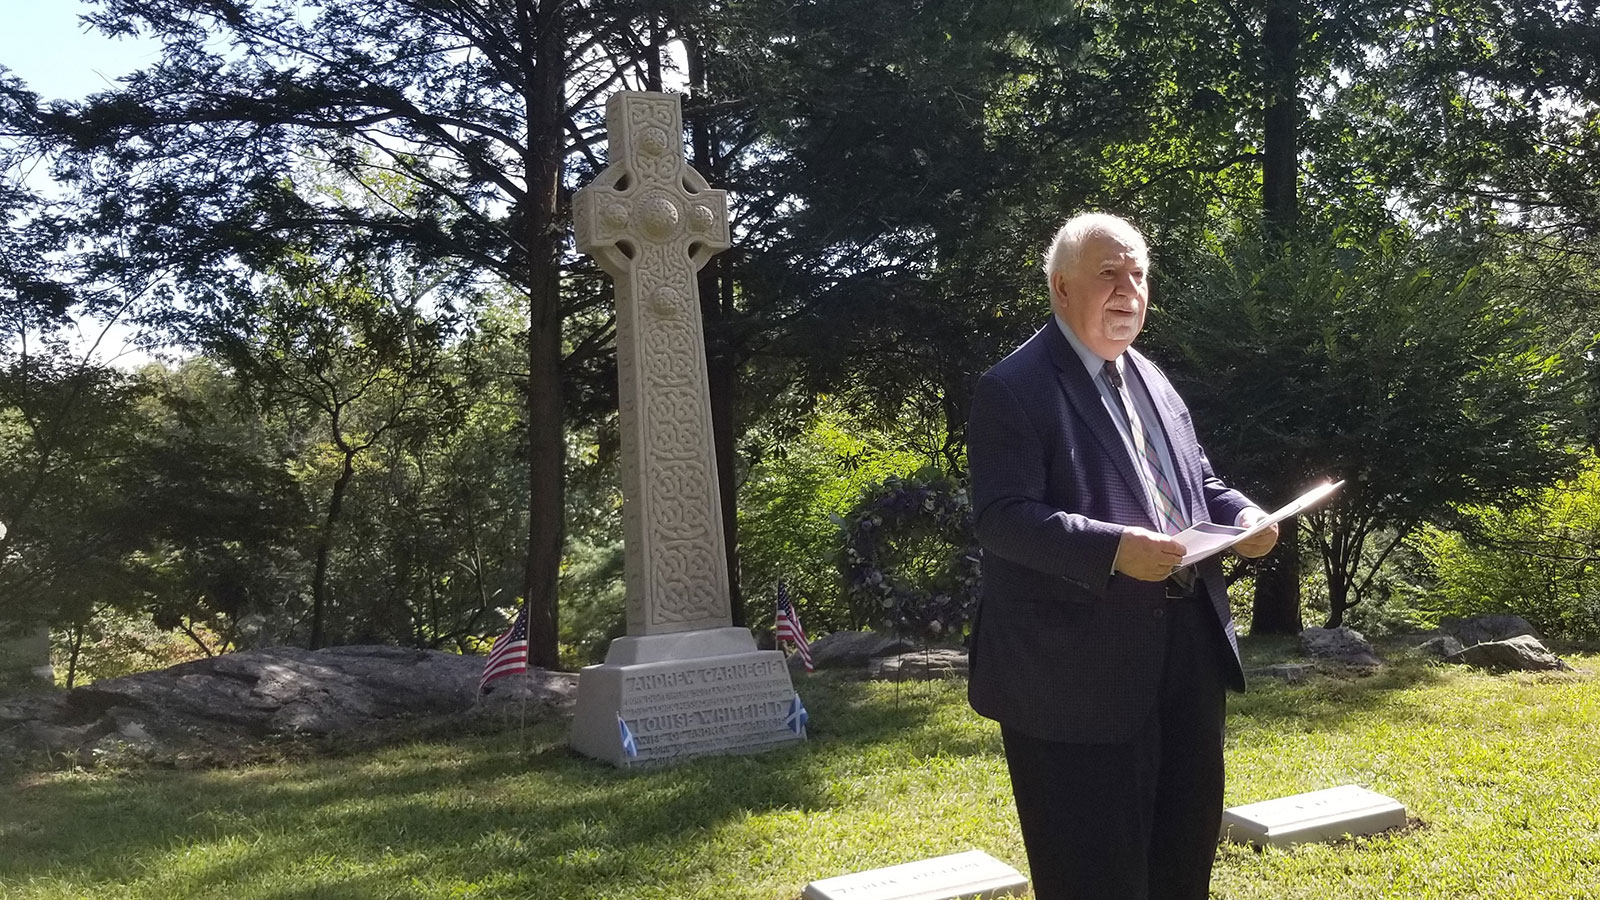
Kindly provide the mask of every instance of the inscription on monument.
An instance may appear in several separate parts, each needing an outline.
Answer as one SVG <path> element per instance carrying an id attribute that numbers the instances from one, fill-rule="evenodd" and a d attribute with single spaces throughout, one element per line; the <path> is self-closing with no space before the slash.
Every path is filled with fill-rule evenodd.
<path id="1" fill-rule="evenodd" d="M 619 712 L 634 737 L 637 754 L 627 760 L 631 764 L 700 753 L 747 749 L 799 739 L 800 733 L 789 721 L 795 692 L 780 654 L 759 651 L 732 657 L 711 657 L 622 667 L 602 666 L 584 670 L 579 691 L 599 690 L 609 682 L 614 684 Z"/>

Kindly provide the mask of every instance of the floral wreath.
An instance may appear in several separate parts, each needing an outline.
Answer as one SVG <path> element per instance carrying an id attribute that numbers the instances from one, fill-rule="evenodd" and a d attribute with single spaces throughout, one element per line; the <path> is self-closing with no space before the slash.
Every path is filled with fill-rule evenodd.
<path id="1" fill-rule="evenodd" d="M 979 574 L 979 552 L 974 533 L 970 501 L 963 485 L 936 469 L 927 468 L 905 478 L 891 477 L 867 490 L 847 516 L 834 518 L 840 527 L 843 544 L 840 563 L 841 574 L 853 611 L 897 634 L 929 638 L 961 635 L 966 629 L 976 603 Z M 943 539 L 955 551 L 925 584 L 914 584 L 909 577 L 890 568 L 889 540 L 918 534 Z"/>

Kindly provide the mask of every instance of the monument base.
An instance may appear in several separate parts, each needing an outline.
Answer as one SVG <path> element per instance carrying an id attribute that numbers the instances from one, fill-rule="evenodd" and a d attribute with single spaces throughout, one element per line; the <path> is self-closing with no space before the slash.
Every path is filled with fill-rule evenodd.
<path id="1" fill-rule="evenodd" d="M 620 766 L 656 763 L 693 756 L 760 751 L 804 738 L 804 717 L 796 715 L 796 696 L 782 652 L 758 650 L 750 631 L 738 628 L 720 628 L 671 634 L 619 638 L 611 644 L 606 663 L 581 669 L 570 745 L 582 754 Z M 621 719 L 633 741 L 633 753 L 625 746 Z"/>

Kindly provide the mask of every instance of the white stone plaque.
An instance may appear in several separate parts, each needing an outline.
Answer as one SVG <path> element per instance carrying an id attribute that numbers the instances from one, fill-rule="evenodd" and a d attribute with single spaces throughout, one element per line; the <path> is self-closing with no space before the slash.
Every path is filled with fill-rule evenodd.
<path id="1" fill-rule="evenodd" d="M 1405 806 L 1396 800 L 1355 785 L 1347 785 L 1235 807 L 1223 812 L 1223 837 L 1236 842 L 1268 846 L 1280 846 L 1366 835 L 1404 826 L 1407 822 Z"/>
<path id="2" fill-rule="evenodd" d="M 977 849 L 966 852 L 816 881 L 807 885 L 802 895 L 805 900 L 949 900 L 975 898 L 980 900 L 1021 895 L 1027 888 L 1027 880 L 1018 870 Z"/>
<path id="3" fill-rule="evenodd" d="M 629 665 L 604 664 L 582 669 L 572 735 L 573 746 L 583 754 L 623 766 L 669 761 L 684 756 L 757 750 L 804 738 L 804 727 L 793 719 L 795 695 L 783 655 L 776 651 L 757 651 L 748 631 L 741 630 L 750 644 L 749 652 Z M 632 748 L 625 747 L 621 738 L 623 724 L 634 741 Z"/>
<path id="4" fill-rule="evenodd" d="M 702 754 L 755 751 L 804 738 L 805 729 L 782 653 L 758 650 L 749 629 L 732 627 L 729 585 L 696 272 L 730 241 L 726 194 L 711 188 L 684 160 L 680 97 L 664 93 L 618 92 L 606 103 L 610 165 L 573 199 L 578 248 L 594 256 L 615 281 L 622 472 L 627 635 L 612 642 L 604 664 L 582 669 L 571 739 L 575 750 L 623 766 Z"/>

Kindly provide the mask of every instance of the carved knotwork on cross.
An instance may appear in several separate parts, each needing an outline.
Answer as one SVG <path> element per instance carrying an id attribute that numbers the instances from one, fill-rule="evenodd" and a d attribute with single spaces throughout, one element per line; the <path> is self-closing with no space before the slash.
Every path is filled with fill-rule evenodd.
<path id="1" fill-rule="evenodd" d="M 696 273 L 713 254 L 730 246 L 726 192 L 712 189 L 683 159 L 680 99 L 677 95 L 622 91 L 606 105 L 611 164 L 574 198 L 576 242 L 615 279 L 622 441 L 628 632 L 635 635 L 727 626 L 732 622 Z"/>

